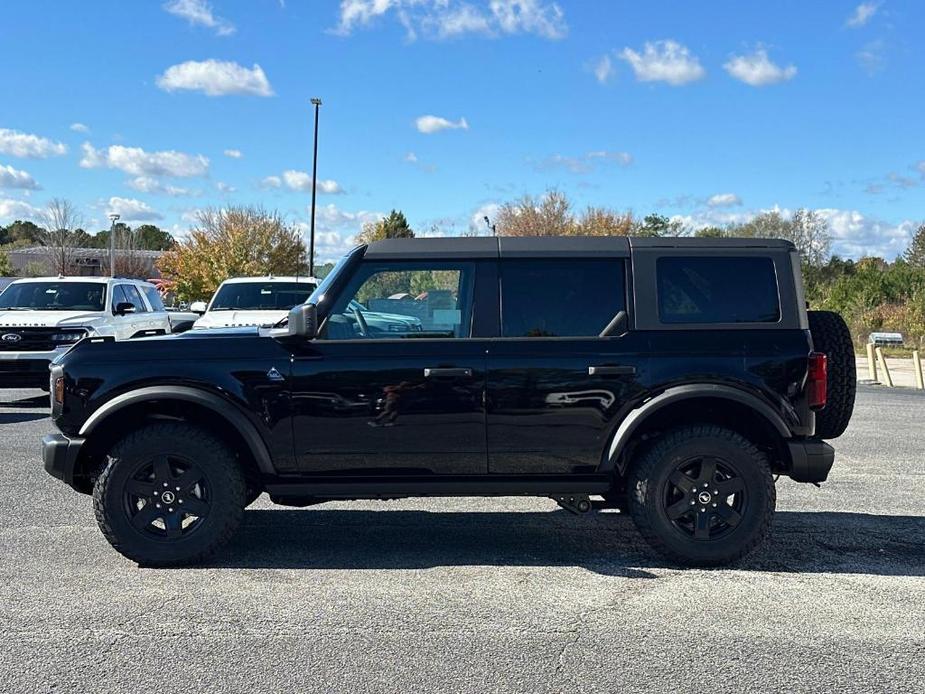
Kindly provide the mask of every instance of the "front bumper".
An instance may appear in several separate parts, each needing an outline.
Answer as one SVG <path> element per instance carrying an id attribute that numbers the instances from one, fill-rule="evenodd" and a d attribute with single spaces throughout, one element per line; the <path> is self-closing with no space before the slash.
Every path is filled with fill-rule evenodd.
<path id="1" fill-rule="evenodd" d="M 81 492 L 87 492 L 80 483 L 75 483 L 75 470 L 77 461 L 84 439 L 77 437 L 69 438 L 61 434 L 49 434 L 42 438 L 42 454 L 44 466 L 47 473 Z"/>
<path id="2" fill-rule="evenodd" d="M 824 441 L 817 439 L 807 439 L 788 442 L 791 459 L 791 469 L 789 475 L 794 481 L 801 482 L 817 483 L 825 481 L 833 465 L 835 452 L 833 447 Z"/>

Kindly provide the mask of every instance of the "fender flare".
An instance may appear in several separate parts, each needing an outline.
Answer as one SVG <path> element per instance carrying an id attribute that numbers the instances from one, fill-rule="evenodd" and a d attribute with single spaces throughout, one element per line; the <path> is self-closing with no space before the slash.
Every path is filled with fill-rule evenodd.
<path id="1" fill-rule="evenodd" d="M 614 433 L 599 470 L 608 472 L 616 468 L 621 474 L 625 472 L 625 463 L 617 464 L 618 459 L 636 431 L 649 416 L 669 405 L 685 400 L 703 397 L 726 400 L 747 406 L 765 419 L 783 439 L 788 439 L 792 437 L 789 427 L 777 412 L 767 403 L 747 392 L 730 386 L 707 384 L 689 384 L 670 388 L 647 401 L 627 414 Z"/>
<path id="2" fill-rule="evenodd" d="M 143 402 L 154 400 L 168 400 L 189 402 L 205 407 L 227 420 L 244 439 L 261 472 L 268 474 L 276 474 L 267 445 L 252 422 L 236 406 L 219 396 L 197 388 L 185 386 L 162 385 L 139 388 L 119 395 L 105 403 L 91 414 L 81 427 L 79 436 L 86 438 L 110 416 L 127 407 Z"/>

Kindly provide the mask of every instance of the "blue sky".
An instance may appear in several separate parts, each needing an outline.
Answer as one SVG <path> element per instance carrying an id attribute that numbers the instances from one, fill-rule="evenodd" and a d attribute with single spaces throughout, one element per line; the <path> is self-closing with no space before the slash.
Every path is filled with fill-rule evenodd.
<path id="1" fill-rule="evenodd" d="M 91 232 L 108 225 L 107 212 L 118 211 L 131 223 L 150 221 L 182 236 L 198 208 L 252 202 L 278 209 L 296 224 L 308 221 L 312 96 L 322 96 L 318 226 L 322 258 L 334 258 L 349 247 L 362 222 L 399 207 L 420 232 L 437 225 L 444 233 L 463 233 L 501 202 L 558 187 L 578 203 L 668 214 L 694 225 L 743 220 L 765 209 L 815 208 L 829 220 L 841 255 L 895 255 L 904 249 L 916 223 L 925 218 L 925 57 L 921 40 L 925 2 L 602 2 L 557 0 L 97 0 L 84 2 L 7 0 L 0 9 L 0 38 L 5 95 L 0 111 L 0 223 L 34 216 L 52 196 L 78 203 Z"/>

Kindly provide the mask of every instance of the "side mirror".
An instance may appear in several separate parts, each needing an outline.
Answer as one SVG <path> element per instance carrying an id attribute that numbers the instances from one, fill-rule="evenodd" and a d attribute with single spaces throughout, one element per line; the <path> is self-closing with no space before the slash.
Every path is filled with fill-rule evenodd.
<path id="1" fill-rule="evenodd" d="M 189 309 L 191 312 L 196 313 L 201 315 L 205 313 L 207 309 L 207 304 L 203 301 L 197 301 L 190 304 Z"/>
<path id="2" fill-rule="evenodd" d="M 119 302 L 116 306 L 116 315 L 123 316 L 129 314 L 134 314 L 136 310 L 135 304 L 128 302 Z"/>
<path id="3" fill-rule="evenodd" d="M 288 316 L 288 330 L 290 336 L 297 336 L 312 340 L 317 335 L 318 327 L 317 308 L 315 304 L 310 303 L 297 305 L 290 310 Z"/>

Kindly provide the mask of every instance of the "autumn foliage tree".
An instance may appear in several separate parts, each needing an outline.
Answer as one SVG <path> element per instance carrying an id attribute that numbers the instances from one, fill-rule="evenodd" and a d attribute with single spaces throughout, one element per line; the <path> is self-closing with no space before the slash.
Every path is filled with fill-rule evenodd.
<path id="1" fill-rule="evenodd" d="M 563 192 L 551 190 L 539 198 L 527 194 L 516 201 L 503 204 L 494 219 L 498 235 L 523 237 L 534 236 L 629 236 L 639 227 L 631 212 L 621 212 L 601 207 L 587 207 L 580 215 L 573 212 L 572 203 Z"/>
<path id="2" fill-rule="evenodd" d="M 190 231 L 188 239 L 179 243 L 165 253 L 157 263 L 163 276 L 174 280 L 178 297 L 182 300 L 207 299 L 226 278 L 239 276 L 292 275 L 307 273 L 305 245 L 297 228 L 286 223 L 278 212 L 270 212 L 260 207 L 238 206 L 225 209 L 206 209 L 198 213 L 196 226 Z"/>

